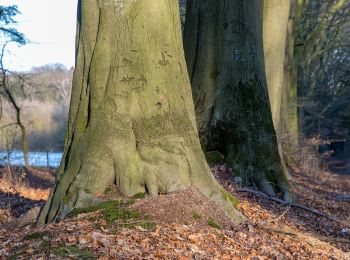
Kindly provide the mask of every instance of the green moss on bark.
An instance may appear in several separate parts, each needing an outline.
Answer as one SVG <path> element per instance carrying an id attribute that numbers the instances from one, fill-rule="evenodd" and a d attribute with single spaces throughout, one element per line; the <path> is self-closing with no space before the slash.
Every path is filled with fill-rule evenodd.
<path id="1" fill-rule="evenodd" d="M 229 1 L 200 0 L 196 1 L 189 1 L 186 20 L 184 42 L 187 64 L 190 75 L 195 108 L 201 141 L 205 151 L 216 150 L 224 155 L 227 165 L 233 168 L 234 172 L 242 177 L 244 184 L 253 183 L 270 195 L 281 192 L 286 193 L 289 187 L 284 177 L 285 173 L 278 150 L 277 139 L 272 118 L 265 73 L 264 62 L 262 24 L 263 20 L 262 14 L 263 1 L 257 0 L 247 1 L 241 0 Z M 213 81 L 212 71 L 220 71 Z"/>
<path id="2" fill-rule="evenodd" d="M 115 184 L 120 195 L 129 196 L 139 192 L 147 192 L 150 196 L 195 187 L 224 207 L 227 214 L 238 223 L 243 219 L 242 215 L 229 203 L 222 198 L 219 185 L 213 177 L 205 160 L 198 137 L 190 86 L 183 53 L 179 18 L 178 2 L 173 0 L 155 1 L 142 0 L 125 2 L 122 9 L 100 7 L 95 0 L 80 0 L 79 5 L 81 18 L 78 23 L 76 65 L 74 76 L 66 145 L 56 185 L 40 215 L 38 225 L 61 220 L 71 212 L 80 212 L 76 208 L 94 207 L 99 201 L 99 195 L 103 194 L 108 186 Z"/>

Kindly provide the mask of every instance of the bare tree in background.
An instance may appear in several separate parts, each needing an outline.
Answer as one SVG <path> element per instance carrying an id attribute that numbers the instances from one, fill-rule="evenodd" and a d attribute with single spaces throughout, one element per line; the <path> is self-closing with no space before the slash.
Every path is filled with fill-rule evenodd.
<path id="1" fill-rule="evenodd" d="M 13 19 L 19 12 L 17 6 L 0 6 L 0 34 L 1 36 L 0 41 L 2 45 L 1 47 L 0 60 L 0 121 L 2 116 L 2 107 L 4 99 L 8 101 L 11 105 L 15 111 L 16 115 L 16 123 L 6 125 L 0 127 L 0 129 L 8 127 L 14 125 L 18 125 L 20 129 L 21 133 L 21 139 L 22 147 L 24 155 L 25 167 L 28 168 L 29 164 L 27 142 L 27 137 L 25 125 L 23 123 L 21 117 L 21 108 L 16 99 L 13 91 L 15 87 L 11 84 L 10 75 L 17 78 L 21 81 L 20 87 L 23 89 L 24 81 L 19 74 L 12 72 L 5 67 L 4 63 L 4 59 L 8 45 L 12 43 L 23 45 L 27 42 L 24 35 L 11 26 L 17 22 Z"/>

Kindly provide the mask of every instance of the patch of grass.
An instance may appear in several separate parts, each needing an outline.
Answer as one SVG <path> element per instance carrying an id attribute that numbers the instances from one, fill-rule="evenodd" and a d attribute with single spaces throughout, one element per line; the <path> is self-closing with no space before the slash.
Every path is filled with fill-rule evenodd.
<path id="1" fill-rule="evenodd" d="M 141 222 L 140 226 L 145 229 L 151 230 L 155 229 L 156 225 L 157 224 L 151 221 L 147 221 L 142 223 Z"/>
<path id="2" fill-rule="evenodd" d="M 218 232 L 215 232 L 215 235 L 219 238 L 221 239 L 224 238 L 224 235 Z"/>
<path id="3" fill-rule="evenodd" d="M 110 225 L 117 220 L 121 220 L 136 219 L 140 217 L 140 213 L 136 211 L 128 210 L 122 207 L 122 206 L 129 205 L 129 201 L 125 203 L 121 201 L 106 201 L 94 206 L 83 208 L 74 208 L 70 214 L 68 214 L 68 217 L 74 217 L 80 214 L 84 213 L 88 213 L 98 211 L 102 211 L 103 218 L 104 218 L 109 225 Z"/>
<path id="4" fill-rule="evenodd" d="M 43 240 L 38 249 L 40 253 L 41 252 L 50 252 L 51 250 L 51 243 L 52 242 L 48 241 Z"/>
<path id="5" fill-rule="evenodd" d="M 198 220 L 202 218 L 202 217 L 199 213 L 195 212 L 193 212 L 192 217 L 196 220 Z"/>
<path id="6" fill-rule="evenodd" d="M 130 210 L 124 207 L 131 205 L 136 201 L 133 199 L 125 201 L 107 201 L 94 206 L 89 207 L 85 208 L 76 208 L 72 210 L 68 217 L 74 217 L 82 213 L 86 213 L 98 211 L 101 211 L 103 218 L 107 222 L 107 227 L 111 227 L 113 223 L 120 225 L 127 228 L 134 228 L 137 226 L 150 230 L 155 228 L 156 225 L 149 216 L 141 216 L 140 212 L 134 210 Z M 97 219 L 89 217 L 91 222 Z"/>
<path id="7" fill-rule="evenodd" d="M 223 228 L 211 218 L 209 218 L 207 224 L 212 227 L 220 230 Z"/>
<path id="8" fill-rule="evenodd" d="M 15 252 L 10 256 L 9 260 L 15 260 L 19 258 L 21 256 L 25 254 L 25 246 L 23 245 L 13 250 Z"/>
<path id="9" fill-rule="evenodd" d="M 79 249 L 78 247 L 74 246 L 60 246 L 62 247 L 54 248 L 52 249 L 54 255 L 65 258 L 69 256 L 72 257 L 72 256 L 76 259 L 97 259 L 97 258 L 93 253 L 86 249 Z"/>
<path id="10" fill-rule="evenodd" d="M 137 201 L 133 198 L 132 198 L 130 199 L 129 199 L 123 202 L 124 207 L 125 206 L 129 206 L 135 203 Z"/>
<path id="11" fill-rule="evenodd" d="M 133 195 L 134 200 L 135 199 L 144 199 L 146 197 L 146 193 L 144 192 L 140 192 Z"/>
<path id="12" fill-rule="evenodd" d="M 29 240 L 42 239 L 42 238 L 44 235 L 44 233 L 38 232 L 34 232 L 34 233 L 27 235 L 23 238 L 23 239 L 27 241 Z"/>
<path id="13" fill-rule="evenodd" d="M 136 219 L 140 217 L 140 213 L 136 211 L 127 210 L 127 209 L 119 207 L 115 207 L 117 208 L 106 208 L 103 212 L 103 216 L 105 220 L 106 220 L 108 224 L 111 224 L 117 220 L 121 220 Z"/>
<path id="14" fill-rule="evenodd" d="M 69 218 L 71 218 L 75 217 L 80 214 L 85 213 L 89 213 L 97 211 L 102 210 L 102 211 L 108 208 L 109 209 L 114 207 L 118 207 L 123 203 L 120 201 L 107 201 L 96 205 L 88 207 L 82 208 L 74 208 L 68 215 Z"/>

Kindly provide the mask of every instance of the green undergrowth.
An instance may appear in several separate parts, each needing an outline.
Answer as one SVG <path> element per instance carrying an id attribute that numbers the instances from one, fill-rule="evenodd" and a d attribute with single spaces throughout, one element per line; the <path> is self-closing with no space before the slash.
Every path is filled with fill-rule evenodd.
<path id="1" fill-rule="evenodd" d="M 25 255 L 26 251 L 26 247 L 23 245 L 20 246 L 15 248 L 13 248 L 13 252 L 14 252 L 9 258 L 9 260 L 15 260 L 24 255 Z"/>
<path id="2" fill-rule="evenodd" d="M 133 195 L 134 200 L 135 199 L 144 199 L 146 197 L 146 193 L 142 192 L 140 192 Z"/>
<path id="3" fill-rule="evenodd" d="M 52 254 L 58 257 L 62 257 L 64 259 L 93 259 L 97 259 L 97 258 L 92 252 L 87 249 L 81 248 L 81 249 L 76 246 L 72 245 L 72 246 L 61 245 L 57 246 L 52 246 L 50 242 L 48 241 L 43 241 L 39 246 L 37 250 L 36 249 L 36 253 L 41 253 Z"/>
<path id="4" fill-rule="evenodd" d="M 68 257 L 72 257 L 75 259 L 97 259 L 97 258 L 93 253 L 86 249 L 79 249 L 78 247 L 74 246 L 61 246 L 57 248 L 53 248 L 53 250 L 52 250 L 54 255 L 65 258 Z"/>
<path id="5" fill-rule="evenodd" d="M 44 235 L 44 233 L 40 232 L 34 232 L 34 233 L 27 235 L 23 238 L 23 239 L 27 241 L 30 240 L 41 239 Z"/>
<path id="6" fill-rule="evenodd" d="M 195 212 L 194 211 L 192 217 L 196 220 L 198 220 L 202 218 L 202 217 L 199 213 Z"/>
<path id="7" fill-rule="evenodd" d="M 34 252 L 35 255 L 52 254 L 58 257 L 65 259 L 98 259 L 92 252 L 87 249 L 81 249 L 76 246 L 66 246 L 62 244 L 57 246 L 53 246 L 50 241 L 43 240 L 44 233 L 36 232 L 25 237 L 24 240 L 30 240 L 39 239 L 42 241 L 38 245 Z M 26 254 L 27 247 L 25 245 L 21 245 L 21 246 L 14 249 L 14 253 L 12 255 L 9 259 L 14 260 L 21 258 L 23 258 Z"/>
<path id="8" fill-rule="evenodd" d="M 207 224 L 212 227 L 220 230 L 223 228 L 211 218 L 209 218 Z"/>
<path id="9" fill-rule="evenodd" d="M 122 227 L 133 228 L 136 226 L 139 226 L 145 229 L 151 229 L 155 228 L 155 224 L 150 218 L 146 216 L 142 216 L 140 212 L 134 210 L 130 210 L 126 208 L 128 206 L 134 203 L 136 201 L 133 199 L 126 201 L 115 201 L 113 200 L 100 203 L 100 204 L 84 208 L 77 208 L 73 209 L 71 213 L 67 216 L 70 218 L 76 217 L 78 215 L 84 213 L 89 213 L 99 211 L 101 211 L 103 219 L 107 222 L 107 226 L 109 227 L 115 223 L 124 226 Z M 140 197 L 140 193 L 136 196 Z"/>
<path id="10" fill-rule="evenodd" d="M 208 164 L 220 164 L 224 162 L 224 156 L 220 153 L 217 151 L 209 151 L 205 153 L 206 161 L 207 159 Z"/>

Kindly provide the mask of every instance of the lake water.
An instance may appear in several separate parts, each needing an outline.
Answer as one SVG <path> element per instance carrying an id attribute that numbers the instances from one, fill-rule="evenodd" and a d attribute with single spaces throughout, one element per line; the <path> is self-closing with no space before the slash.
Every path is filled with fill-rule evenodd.
<path id="1" fill-rule="evenodd" d="M 31 166 L 36 167 L 45 167 L 49 166 L 50 167 L 57 168 L 59 165 L 62 157 L 62 153 L 60 152 L 49 152 L 47 155 L 47 152 L 29 152 L 29 161 Z M 16 166 L 24 166 L 24 159 L 23 152 L 19 151 L 11 151 L 9 161 L 11 165 Z M 8 163 L 7 152 L 1 151 L 0 152 L 0 165 L 5 165 Z"/>

